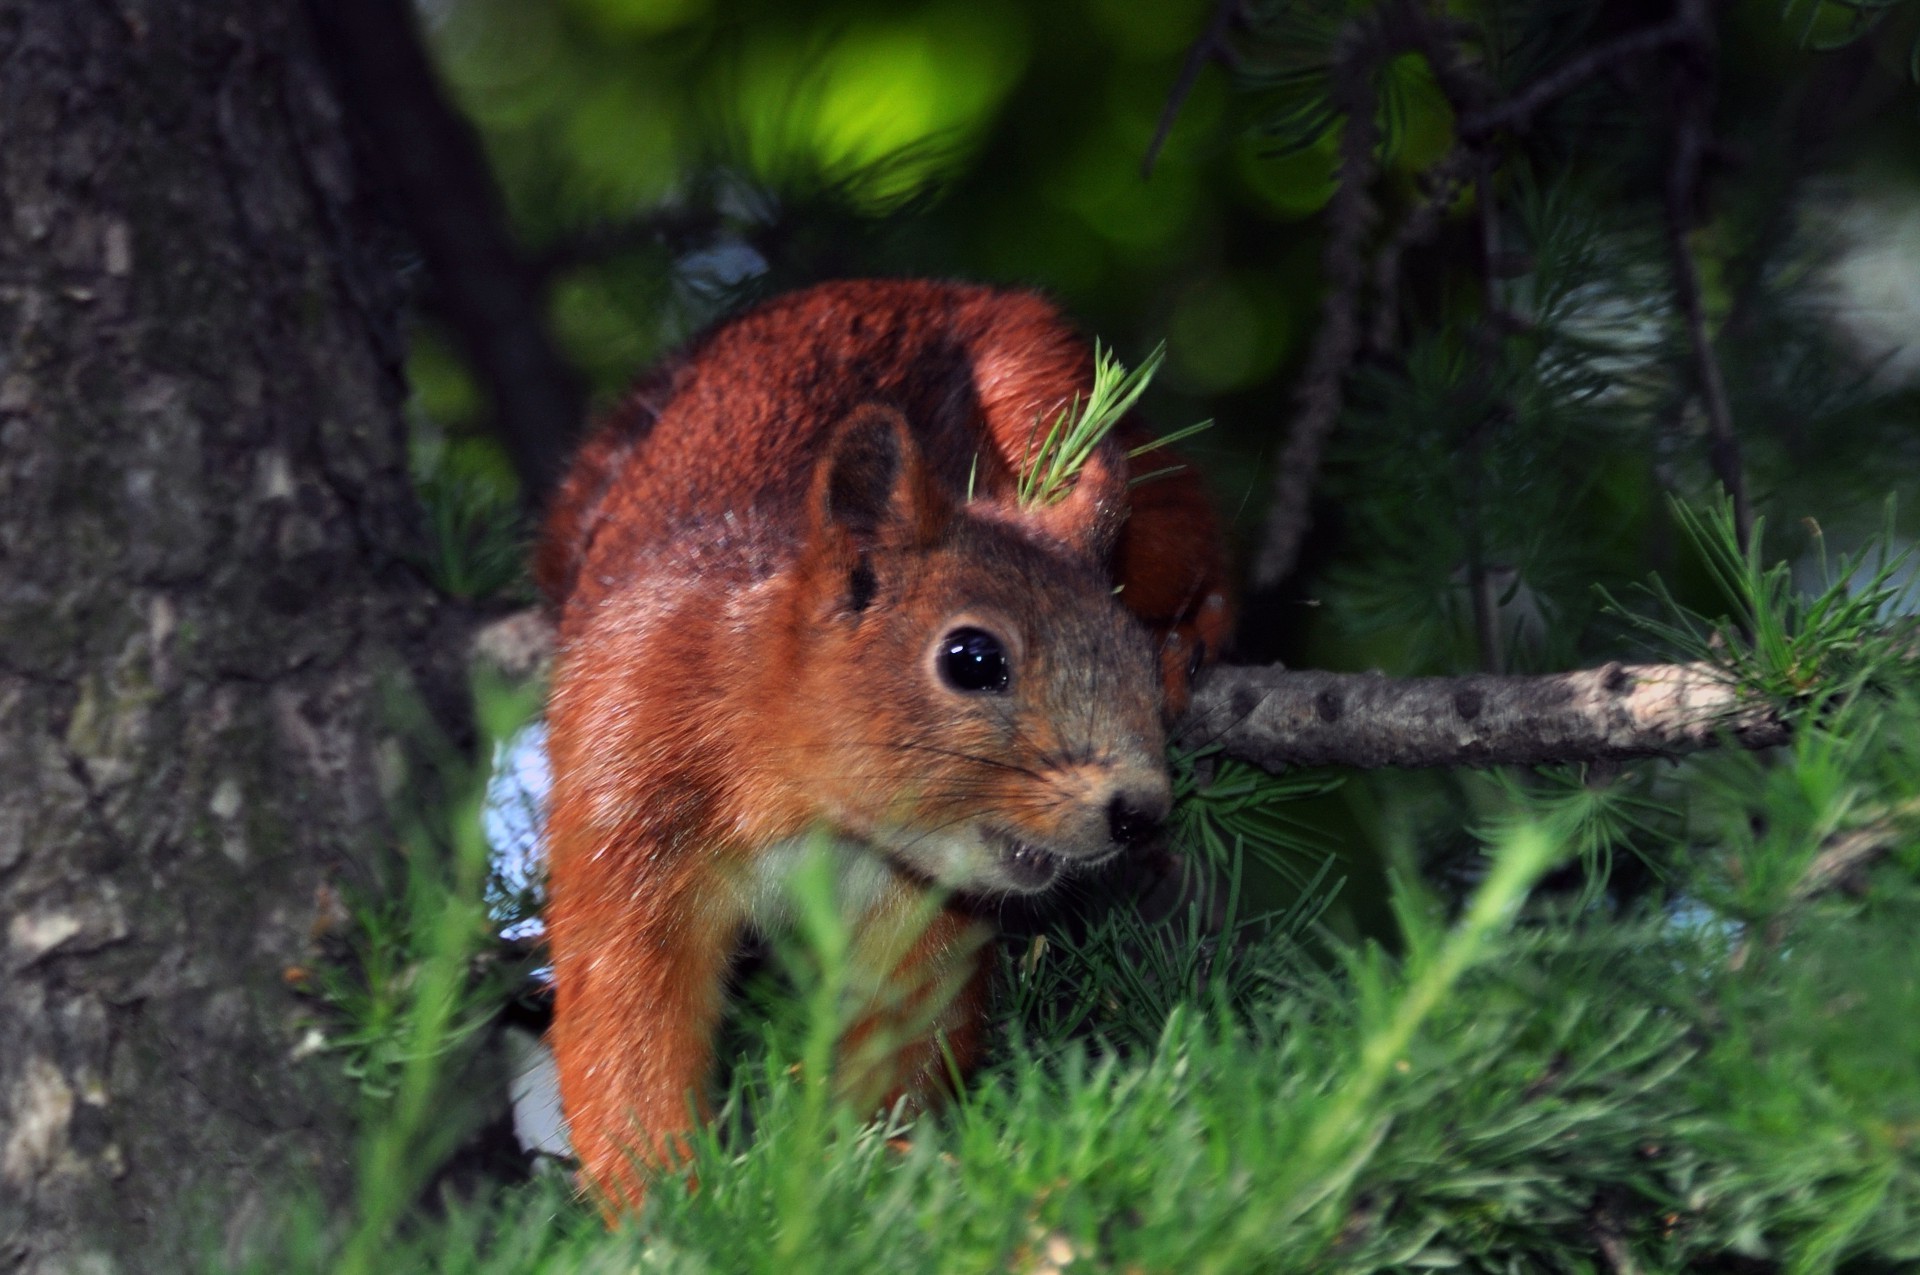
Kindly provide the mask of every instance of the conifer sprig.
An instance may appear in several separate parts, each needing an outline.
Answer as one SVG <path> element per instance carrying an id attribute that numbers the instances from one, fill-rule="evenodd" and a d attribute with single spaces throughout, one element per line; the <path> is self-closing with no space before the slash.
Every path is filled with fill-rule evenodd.
<path id="1" fill-rule="evenodd" d="M 1165 358 L 1165 342 L 1159 343 L 1143 362 L 1131 371 L 1095 339 L 1093 388 L 1084 400 L 1077 394 L 1042 436 L 1040 430 L 1043 418 L 1035 420 L 1017 486 L 1017 499 L 1022 506 L 1043 507 L 1064 499 L 1080 471 L 1124 415 L 1137 403 Z M 1127 453 L 1129 459 L 1191 436 L 1212 425 L 1209 420 L 1172 432 Z M 1133 478 L 1131 485 L 1175 471 L 1171 467 Z"/>
<path id="2" fill-rule="evenodd" d="M 1910 625 L 1893 623 L 1891 618 L 1909 610 L 1911 587 L 1904 575 L 1912 553 L 1899 550 L 1892 502 L 1887 507 L 1885 532 L 1860 553 L 1843 556 L 1836 568 L 1827 558 L 1824 536 L 1816 531 L 1817 563 L 1822 578 L 1819 592 L 1803 592 L 1786 562 L 1767 562 L 1760 549 L 1765 520 L 1759 520 L 1745 545 L 1736 531 L 1731 502 L 1724 498 L 1700 513 L 1675 500 L 1672 506 L 1676 522 L 1701 557 L 1714 584 L 1735 610 L 1734 616 L 1708 619 L 1683 606 L 1657 577 L 1644 587 L 1662 615 L 1637 615 L 1601 589 L 1608 606 L 1662 646 L 1693 658 L 1721 664 L 1736 681 L 1782 706 L 1803 701 L 1817 691 L 1846 692 L 1896 666 L 1910 667 L 1914 657 Z"/>

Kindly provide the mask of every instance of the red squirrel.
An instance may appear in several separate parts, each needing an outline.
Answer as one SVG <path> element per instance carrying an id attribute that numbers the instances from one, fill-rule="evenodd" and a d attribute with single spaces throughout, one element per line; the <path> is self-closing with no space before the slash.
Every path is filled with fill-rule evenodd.
<path id="1" fill-rule="evenodd" d="M 934 281 L 843 281 L 778 297 L 720 325 L 640 382 L 587 440 L 554 498 L 537 553 L 536 580 L 558 616 L 560 647 L 549 705 L 548 925 L 557 990 L 552 1031 L 562 1102 L 586 1181 L 610 1216 L 642 1202 L 647 1171 L 678 1159 L 708 1072 L 731 959 L 743 930 L 780 923 L 787 876 L 811 836 L 831 845 L 841 906 L 881 976 L 871 1008 L 842 1041 L 836 1083 L 857 1101 L 932 1098 L 981 1052 L 990 959 L 988 913 L 995 896 L 1032 893 L 1149 839 L 1170 808 L 1164 731 L 1231 621 L 1218 528 L 1196 475 L 1178 468 L 1129 487 L 1128 476 L 1166 469 L 1167 453 L 1125 456 L 1148 438 L 1131 418 L 1097 449 L 1059 503 L 1031 508 L 1016 498 L 1017 478 L 1052 421 L 1091 389 L 1091 351 L 1048 301 L 1033 293 Z"/>

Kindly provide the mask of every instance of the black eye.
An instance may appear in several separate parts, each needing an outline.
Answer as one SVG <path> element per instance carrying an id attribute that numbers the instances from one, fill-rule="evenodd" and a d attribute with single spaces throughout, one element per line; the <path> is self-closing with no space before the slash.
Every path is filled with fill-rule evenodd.
<path id="1" fill-rule="evenodd" d="M 999 639 L 985 630 L 973 627 L 960 627 L 943 637 L 937 649 L 936 661 L 942 679 L 955 690 L 972 693 L 1005 691 L 1009 682 L 1009 662 Z"/>

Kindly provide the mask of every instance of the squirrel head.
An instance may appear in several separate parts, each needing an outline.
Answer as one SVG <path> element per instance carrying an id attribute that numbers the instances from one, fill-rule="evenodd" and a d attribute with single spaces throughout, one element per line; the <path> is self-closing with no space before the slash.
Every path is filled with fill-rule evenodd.
<path id="1" fill-rule="evenodd" d="M 1170 810 L 1160 677 L 1145 631 L 1118 603 L 1101 568 L 1051 535 L 1028 536 L 1006 518 L 970 514 L 935 483 L 904 420 L 892 409 L 868 404 L 837 426 L 811 478 L 807 537 L 792 623 L 782 628 L 783 741 L 816 753 L 808 800 L 832 831 L 867 842 L 913 874 L 966 893 L 1038 892 L 1071 868 L 1089 866 L 1148 841 Z"/>

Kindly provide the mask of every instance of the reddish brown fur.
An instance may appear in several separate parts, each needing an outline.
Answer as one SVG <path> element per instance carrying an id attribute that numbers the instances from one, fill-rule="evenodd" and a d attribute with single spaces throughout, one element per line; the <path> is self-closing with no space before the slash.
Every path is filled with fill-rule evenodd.
<path id="1" fill-rule="evenodd" d="M 706 1074 L 727 966 L 740 927 L 763 917 L 781 849 L 815 828 L 842 841 L 856 934 L 875 936 L 867 958 L 890 987 L 843 1041 L 842 1086 L 857 1099 L 932 1093 L 977 1053 L 985 998 L 985 928 L 963 900 L 968 889 L 1006 889 L 1010 846 L 1038 846 L 1045 861 L 1093 860 L 1113 850 L 1110 810 L 1119 803 L 1165 808 L 1160 715 L 1184 705 L 1194 655 L 1217 652 L 1230 624 L 1216 524 L 1191 473 L 1156 479 L 1129 493 L 1121 445 L 1106 444 L 1058 506 L 1020 509 L 1011 488 L 1036 427 L 1090 385 L 1090 352 L 1047 302 L 1031 294 L 931 282 L 853 281 L 780 297 L 715 330 L 642 384 L 585 446 L 555 500 L 537 562 L 538 581 L 559 613 L 562 651 L 551 702 L 550 929 L 559 992 L 553 1033 L 567 1118 L 588 1178 L 614 1209 L 640 1201 L 643 1165 L 673 1158 Z M 959 694 L 933 673 L 931 643 L 956 626 L 983 626 L 1004 641 L 1016 676 L 1005 695 Z M 963 891 L 925 923 L 930 875 Z M 1151 454 L 1132 463 L 1142 472 L 1170 463 Z"/>

